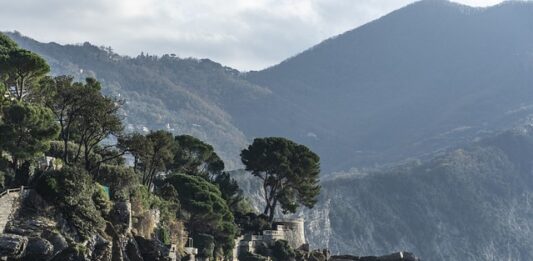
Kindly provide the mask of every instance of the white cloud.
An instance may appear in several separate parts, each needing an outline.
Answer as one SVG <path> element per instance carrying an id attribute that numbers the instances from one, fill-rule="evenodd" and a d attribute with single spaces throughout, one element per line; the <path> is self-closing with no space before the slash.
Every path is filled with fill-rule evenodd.
<path id="1" fill-rule="evenodd" d="M 414 1 L 415 0 L 225 0 L 113 0 L 0 0 L 0 18 L 1 30 L 15 30 L 41 41 L 53 41 L 61 43 L 79 43 L 88 41 L 98 45 L 112 46 L 119 54 L 136 55 L 142 51 L 152 54 L 174 53 L 182 57 L 205 57 L 242 70 L 260 69 L 272 65 L 309 47 L 327 38 L 354 28 Z M 456 2 L 477 6 L 497 5 L 502 0 L 460 0 Z"/>

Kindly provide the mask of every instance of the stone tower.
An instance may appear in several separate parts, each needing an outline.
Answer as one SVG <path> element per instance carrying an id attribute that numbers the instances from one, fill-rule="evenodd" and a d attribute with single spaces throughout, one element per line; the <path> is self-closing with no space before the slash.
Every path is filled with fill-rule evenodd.
<path id="1" fill-rule="evenodd" d="M 282 219 L 275 222 L 274 223 L 275 226 L 283 226 L 285 237 L 289 244 L 292 248 L 296 249 L 306 243 L 305 233 L 304 226 L 304 218 L 296 218 L 294 219 Z"/>

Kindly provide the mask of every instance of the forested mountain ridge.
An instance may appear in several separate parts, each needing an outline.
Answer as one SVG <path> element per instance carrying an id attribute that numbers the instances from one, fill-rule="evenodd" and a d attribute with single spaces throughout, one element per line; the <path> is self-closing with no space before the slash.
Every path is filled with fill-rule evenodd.
<path id="1" fill-rule="evenodd" d="M 158 57 L 143 55 L 133 58 L 123 57 L 88 44 L 77 46 L 39 43 L 16 34 L 9 34 L 24 47 L 43 55 L 56 73 L 67 71 L 72 74 L 94 75 L 103 82 L 104 91 L 119 95 L 134 105 L 125 107 L 130 116 L 126 121 L 137 127 L 166 128 L 168 123 L 176 132 L 193 134 L 213 144 L 221 156 L 233 166 L 239 160 L 230 157 L 254 137 L 275 136 L 288 137 L 308 146 L 321 155 L 323 172 L 346 170 L 354 166 L 367 167 L 399 161 L 411 157 L 425 157 L 433 152 L 462 144 L 524 123 L 532 110 L 533 62 L 533 47 L 530 43 L 533 36 L 533 2 L 506 2 L 489 8 L 475 8 L 440 0 L 425 0 L 409 5 L 372 22 L 325 41 L 273 67 L 257 72 L 241 73 L 207 60 L 181 59 L 168 55 Z"/>
<path id="2" fill-rule="evenodd" d="M 445 153 L 427 161 L 414 161 L 382 170 L 347 173 L 323 182 L 322 202 L 312 210 L 305 211 L 310 223 L 322 224 L 321 229 L 309 229 L 307 233 L 312 244 L 325 245 L 335 253 L 349 251 L 360 253 L 383 253 L 397 249 L 411 249 L 419 255 L 422 260 L 466 260 L 471 261 L 494 260 L 530 260 L 533 256 L 531 245 L 533 223 L 531 219 L 533 212 L 531 205 L 533 190 L 532 162 L 533 154 L 533 128 L 528 126 L 503 133 Z"/>
<path id="3" fill-rule="evenodd" d="M 41 43 L 17 33 L 6 33 L 22 47 L 33 51 L 43 56 L 50 65 L 54 75 L 73 75 L 79 80 L 89 77 L 95 77 L 102 82 L 104 93 L 125 100 L 125 126 L 131 131 L 146 131 L 156 129 L 164 129 L 181 134 L 190 134 L 200 138 L 214 145 L 216 150 L 232 169 L 238 164 L 236 155 L 248 142 L 244 134 L 235 125 L 234 114 L 259 99 L 271 94 L 269 90 L 247 82 L 239 78 L 240 72 L 206 59 L 182 59 L 169 55 L 159 57 L 143 54 L 136 57 L 119 56 L 108 48 L 102 48 L 86 43 L 79 45 L 61 45 L 54 43 Z"/>
<path id="4" fill-rule="evenodd" d="M 276 135 L 287 136 L 307 143 L 320 154 L 333 170 L 347 169 L 353 166 L 369 166 L 403 159 L 411 156 L 419 157 L 433 151 L 464 143 L 496 130 L 504 130 L 522 121 L 531 112 L 533 80 L 533 2 L 508 1 L 488 8 L 476 8 L 439 0 L 428 0 L 414 3 L 367 24 L 325 41 L 271 68 L 246 74 L 248 80 L 271 89 L 277 95 L 290 98 L 290 102 L 300 110 L 286 113 L 294 119 L 290 127 L 281 131 Z M 271 132 L 258 121 L 248 126 L 262 126 L 255 130 L 245 130 L 246 134 Z"/>

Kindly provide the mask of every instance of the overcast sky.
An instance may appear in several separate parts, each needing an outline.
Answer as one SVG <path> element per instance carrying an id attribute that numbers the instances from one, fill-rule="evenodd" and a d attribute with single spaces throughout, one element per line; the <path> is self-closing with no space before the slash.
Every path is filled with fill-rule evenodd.
<path id="1" fill-rule="evenodd" d="M 0 30 L 7 31 L 17 30 L 23 34 L 44 42 L 77 43 L 88 41 L 99 46 L 111 46 L 119 54 L 135 56 L 141 52 L 156 54 L 174 53 L 181 57 L 208 58 L 241 70 L 257 70 L 273 65 L 310 47 L 325 39 L 354 28 L 410 3 L 415 0 L 0 0 Z M 497 4 L 503 0 L 456 0 L 464 4 L 475 6 L 487 6 Z"/>

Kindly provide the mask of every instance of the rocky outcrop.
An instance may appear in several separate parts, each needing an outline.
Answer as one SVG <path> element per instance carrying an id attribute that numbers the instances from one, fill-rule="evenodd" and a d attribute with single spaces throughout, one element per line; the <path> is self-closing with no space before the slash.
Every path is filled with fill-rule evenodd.
<path id="1" fill-rule="evenodd" d="M 4 234 L 0 236 L 0 257 L 21 257 L 28 243 L 28 238 L 22 236 L 10 234 Z"/>
<path id="2" fill-rule="evenodd" d="M 400 252 L 389 255 L 377 257 L 375 256 L 360 257 L 348 255 L 343 255 L 333 256 L 328 260 L 333 261 L 419 261 L 421 260 L 411 253 L 407 252 Z"/>
<path id="3" fill-rule="evenodd" d="M 111 214 L 111 222 L 113 223 L 114 227 L 117 231 L 117 233 L 126 234 L 130 233 L 132 226 L 132 208 L 130 202 L 116 202 L 113 207 Z"/>
<path id="4" fill-rule="evenodd" d="M 42 260 L 46 260 L 51 256 L 54 251 L 54 247 L 50 242 L 45 239 L 41 238 L 29 238 L 28 243 L 23 255 L 23 260 L 30 260 L 35 261 Z"/>

